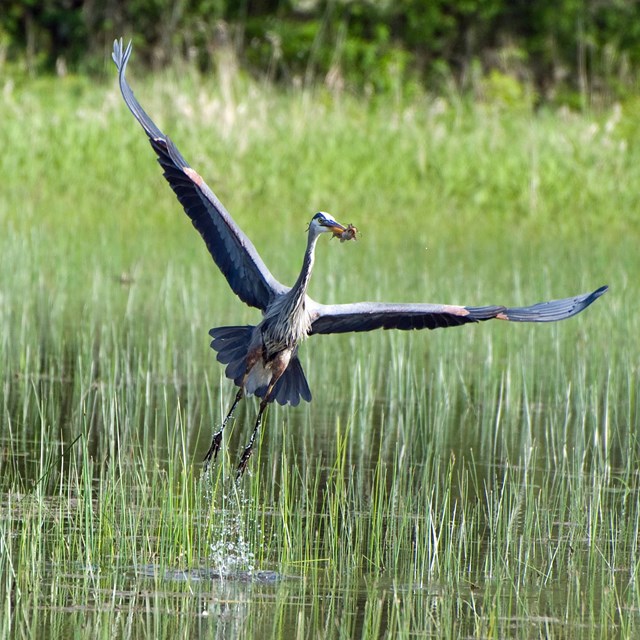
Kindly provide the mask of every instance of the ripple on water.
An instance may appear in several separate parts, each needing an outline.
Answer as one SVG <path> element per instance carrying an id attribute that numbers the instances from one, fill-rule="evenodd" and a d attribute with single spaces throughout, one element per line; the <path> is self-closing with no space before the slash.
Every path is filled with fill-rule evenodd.
<path id="1" fill-rule="evenodd" d="M 284 576 L 275 571 L 263 570 L 258 571 L 252 570 L 247 570 L 225 571 L 220 569 L 212 568 L 177 569 L 167 569 L 163 570 L 155 565 L 146 565 L 139 568 L 138 573 L 142 576 L 156 578 L 161 576 L 163 580 L 170 581 L 227 581 L 268 584 L 276 583 L 284 579 Z"/>

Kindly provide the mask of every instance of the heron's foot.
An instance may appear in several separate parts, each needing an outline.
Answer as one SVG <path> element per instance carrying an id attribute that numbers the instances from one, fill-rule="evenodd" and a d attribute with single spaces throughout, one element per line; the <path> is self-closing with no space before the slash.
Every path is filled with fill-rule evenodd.
<path id="1" fill-rule="evenodd" d="M 212 461 L 215 461 L 219 452 L 221 448 L 222 442 L 222 429 L 214 434 L 211 445 L 209 449 L 204 458 L 205 470 L 208 469 Z"/>
<path id="2" fill-rule="evenodd" d="M 242 477 L 245 471 L 250 458 L 253 453 L 253 442 L 250 442 L 245 448 L 244 450 L 237 468 L 236 479 L 237 483 Z"/>

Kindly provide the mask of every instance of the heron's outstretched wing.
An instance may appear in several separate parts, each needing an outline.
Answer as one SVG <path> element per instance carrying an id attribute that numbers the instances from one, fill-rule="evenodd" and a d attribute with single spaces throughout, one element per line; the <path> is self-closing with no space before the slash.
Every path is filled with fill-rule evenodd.
<path id="1" fill-rule="evenodd" d="M 142 108 L 135 97 L 125 78 L 125 72 L 132 48 L 131 42 L 124 50 L 122 40 L 115 40 L 112 57 L 119 71 L 119 84 L 125 102 L 146 133 L 164 171 L 164 175 L 195 227 L 201 234 L 214 260 L 228 281 L 233 291 L 247 304 L 264 310 L 275 295 L 288 290 L 273 277 L 250 240 L 240 229 L 212 191 L 198 174 L 189 166 L 173 143 L 160 130 Z"/>
<path id="2" fill-rule="evenodd" d="M 457 326 L 468 323 L 496 319 L 520 322 L 550 322 L 566 319 L 581 312 L 605 292 L 609 287 L 604 286 L 591 293 L 580 295 L 575 297 L 539 303 L 528 307 L 508 308 L 501 306 L 469 307 L 432 304 L 402 304 L 365 302 L 349 304 L 321 305 L 315 302 L 312 311 L 314 318 L 310 334 L 323 334 L 368 331 L 381 328 L 406 330 L 417 329 L 431 329 Z"/>

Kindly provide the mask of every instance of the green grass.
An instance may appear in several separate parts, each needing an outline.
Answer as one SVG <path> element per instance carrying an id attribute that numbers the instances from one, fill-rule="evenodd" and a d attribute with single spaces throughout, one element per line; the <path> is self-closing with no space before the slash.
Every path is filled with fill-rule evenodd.
<path id="1" fill-rule="evenodd" d="M 225 437 L 226 450 L 211 474 L 202 479 L 200 461 L 235 392 L 208 347 L 210 326 L 257 321 L 257 314 L 235 299 L 160 174 L 150 149 L 113 85 L 98 88 L 78 79 L 44 80 L 4 89 L 0 133 L 3 194 L 0 203 L 0 504 L 0 632 L 3 637 L 63 636 L 245 637 L 631 637 L 638 632 L 640 495 L 638 427 L 638 318 L 640 141 L 636 103 L 599 114 L 515 111 L 424 98 L 408 104 L 363 101 L 324 93 L 280 93 L 233 78 L 228 84 L 175 75 L 144 80 L 133 76 L 135 93 L 232 212 L 278 278 L 291 284 L 300 266 L 307 222 L 319 208 L 359 227 L 358 243 L 320 242 L 311 295 L 323 301 L 416 300 L 470 304 L 525 304 L 611 284 L 611 291 L 580 317 L 554 326 L 522 326 L 496 322 L 446 331 L 313 337 L 301 350 L 314 401 L 298 408 L 271 407 L 251 469 L 237 488 L 232 481 L 239 451 L 248 437 L 257 405 L 248 400 Z M 226 569 L 243 578 L 257 571 L 274 571 L 287 578 L 279 581 L 197 579 L 202 569 Z"/>

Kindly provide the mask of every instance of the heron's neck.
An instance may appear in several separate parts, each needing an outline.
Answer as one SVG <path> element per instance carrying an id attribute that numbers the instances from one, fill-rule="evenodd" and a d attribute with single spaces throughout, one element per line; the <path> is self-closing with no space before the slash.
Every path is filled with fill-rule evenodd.
<path id="1" fill-rule="evenodd" d="M 306 292 L 310 279 L 314 261 L 314 254 L 317 236 L 309 235 L 307 246 L 304 256 L 302 268 L 297 280 L 285 296 L 276 299 L 275 303 L 267 311 L 264 323 L 269 329 L 272 346 L 276 351 L 287 346 L 292 348 L 307 336 L 310 330 L 310 319 L 307 313 L 305 305 Z"/>
<path id="2" fill-rule="evenodd" d="M 291 291 L 294 303 L 301 303 L 304 299 L 312 273 L 315 256 L 315 246 L 319 236 L 317 235 L 310 235 L 308 239 L 307 247 L 305 252 L 301 271 Z"/>

